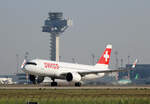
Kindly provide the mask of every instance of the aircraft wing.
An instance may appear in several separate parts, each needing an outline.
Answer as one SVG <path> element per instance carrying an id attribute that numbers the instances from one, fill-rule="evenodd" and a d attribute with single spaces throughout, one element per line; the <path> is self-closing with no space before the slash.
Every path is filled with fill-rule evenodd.
<path id="1" fill-rule="evenodd" d="M 87 74 L 95 74 L 102 73 L 106 73 L 119 72 L 125 72 L 133 69 L 107 69 L 109 70 L 105 70 L 95 71 L 90 71 L 78 72 L 79 74 L 83 76 Z"/>
<path id="2" fill-rule="evenodd" d="M 88 71 L 78 72 L 78 73 L 83 76 L 87 74 L 95 74 L 102 73 L 106 73 L 119 72 L 124 72 L 129 71 L 134 69 L 138 60 L 136 59 L 131 68 L 127 69 L 111 69 L 103 70 L 93 71 L 89 70 L 91 71 L 86 70 Z"/>
<path id="3" fill-rule="evenodd" d="M 88 74 L 92 74 L 105 73 L 119 72 L 124 72 L 132 70 L 135 68 L 137 61 L 137 59 L 136 59 L 131 68 L 127 69 L 107 69 L 94 71 L 88 70 L 84 70 L 77 72 L 72 72 L 74 73 L 78 73 L 82 76 L 84 76 Z M 60 75 L 64 76 L 69 72 L 65 72 Z"/>
<path id="4" fill-rule="evenodd" d="M 109 69 L 105 70 L 93 71 L 89 70 L 76 72 L 71 72 L 73 73 L 77 73 L 81 75 L 82 77 L 88 74 L 94 74 L 103 73 L 107 73 L 120 72 L 125 72 L 131 70 L 133 70 L 133 68 L 129 69 Z M 65 77 L 68 72 L 65 72 L 60 75 L 64 77 Z"/>

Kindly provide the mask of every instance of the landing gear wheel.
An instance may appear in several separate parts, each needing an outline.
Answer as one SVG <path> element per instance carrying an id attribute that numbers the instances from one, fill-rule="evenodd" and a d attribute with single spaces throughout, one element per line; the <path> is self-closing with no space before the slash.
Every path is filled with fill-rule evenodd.
<path id="1" fill-rule="evenodd" d="M 51 82 L 51 86 L 57 86 L 57 82 Z"/>
<path id="2" fill-rule="evenodd" d="M 81 85 L 81 83 L 80 82 L 76 82 L 75 85 L 76 87 L 80 87 Z"/>
<path id="3" fill-rule="evenodd" d="M 32 81 L 32 82 L 34 85 L 37 84 L 36 80 Z"/>

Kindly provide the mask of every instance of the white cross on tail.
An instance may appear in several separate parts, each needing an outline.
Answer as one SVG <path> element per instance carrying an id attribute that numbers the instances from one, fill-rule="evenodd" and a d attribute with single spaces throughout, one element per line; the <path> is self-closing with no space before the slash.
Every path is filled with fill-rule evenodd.
<path id="1" fill-rule="evenodd" d="M 109 58 L 109 55 L 107 50 L 106 53 L 105 52 L 104 56 L 106 63 Z"/>

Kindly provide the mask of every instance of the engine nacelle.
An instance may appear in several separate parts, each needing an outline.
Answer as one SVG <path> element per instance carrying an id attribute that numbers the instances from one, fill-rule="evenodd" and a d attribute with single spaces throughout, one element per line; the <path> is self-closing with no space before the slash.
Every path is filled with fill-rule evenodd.
<path id="1" fill-rule="evenodd" d="M 72 72 L 68 73 L 67 72 L 66 79 L 69 83 L 70 81 L 75 82 L 79 82 L 81 79 L 81 75 L 77 73 L 70 73 Z"/>
<path id="2" fill-rule="evenodd" d="M 29 75 L 29 77 L 30 81 L 34 84 L 43 82 L 44 78 L 43 76 L 37 76 L 37 77 L 33 75 Z"/>

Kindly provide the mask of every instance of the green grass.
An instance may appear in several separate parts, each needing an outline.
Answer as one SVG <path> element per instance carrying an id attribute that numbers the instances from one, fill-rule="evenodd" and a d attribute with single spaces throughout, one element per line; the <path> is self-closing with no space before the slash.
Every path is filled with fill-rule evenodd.
<path id="1" fill-rule="evenodd" d="M 38 104 L 150 104 L 150 90 L 146 89 L 117 89 L 115 90 L 111 89 L 107 89 L 101 90 L 103 89 L 93 90 L 78 90 L 80 89 L 72 90 L 58 90 L 60 89 L 55 90 L 49 89 L 51 90 L 40 89 L 38 90 L 0 90 L 0 104 L 26 104 L 27 101 L 36 101 L 40 103 Z"/>

